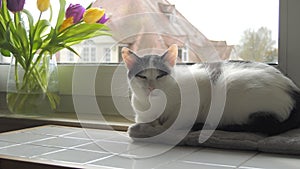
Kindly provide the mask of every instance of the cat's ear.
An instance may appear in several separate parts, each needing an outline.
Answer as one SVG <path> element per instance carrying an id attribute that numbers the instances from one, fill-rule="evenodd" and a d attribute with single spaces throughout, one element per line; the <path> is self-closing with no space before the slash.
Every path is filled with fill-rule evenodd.
<path id="1" fill-rule="evenodd" d="M 138 57 L 134 52 L 129 49 L 125 47 L 123 47 L 121 51 L 123 60 L 125 63 L 128 69 L 131 69 L 134 65 L 136 62 L 138 58 Z"/>
<path id="2" fill-rule="evenodd" d="M 176 64 L 176 60 L 178 55 L 178 46 L 176 44 L 172 44 L 174 45 L 171 45 L 163 55 L 164 56 L 162 56 L 165 61 L 172 67 Z"/>

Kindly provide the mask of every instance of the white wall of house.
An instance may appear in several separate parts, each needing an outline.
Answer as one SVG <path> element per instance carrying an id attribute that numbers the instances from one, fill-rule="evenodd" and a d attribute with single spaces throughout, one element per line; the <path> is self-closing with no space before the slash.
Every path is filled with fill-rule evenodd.
<path id="1" fill-rule="evenodd" d="M 115 45 L 117 45 L 116 41 L 111 37 L 109 36 L 99 36 L 101 37 L 96 37 L 88 40 L 79 44 L 73 46 L 73 49 L 80 55 L 78 56 L 77 56 L 70 51 L 66 49 L 61 50 L 59 53 L 58 62 L 65 63 L 116 63 L 118 62 L 118 58 L 116 49 Z"/>

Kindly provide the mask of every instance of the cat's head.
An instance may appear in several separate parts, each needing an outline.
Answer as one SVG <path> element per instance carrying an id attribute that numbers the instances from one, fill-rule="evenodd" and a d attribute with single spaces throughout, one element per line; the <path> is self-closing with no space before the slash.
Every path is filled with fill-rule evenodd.
<path id="1" fill-rule="evenodd" d="M 131 88 L 135 95 L 139 97 L 147 97 L 153 90 L 157 89 L 164 90 L 167 86 L 169 81 L 173 79 L 171 76 L 173 72 L 174 66 L 175 66 L 178 53 L 178 49 L 177 45 L 171 45 L 166 51 L 163 55 L 159 56 L 160 55 L 147 55 L 140 57 L 129 49 L 124 47 L 122 50 L 122 57 L 128 70 L 128 77 Z"/>

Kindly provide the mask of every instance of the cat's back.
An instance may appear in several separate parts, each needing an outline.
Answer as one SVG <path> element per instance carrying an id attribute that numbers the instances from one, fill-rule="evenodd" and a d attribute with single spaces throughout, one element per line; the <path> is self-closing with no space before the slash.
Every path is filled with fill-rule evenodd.
<path id="1" fill-rule="evenodd" d="M 200 77 L 198 77 L 198 82 L 200 85 L 199 89 L 203 91 L 201 84 L 208 84 L 218 86 L 222 86 L 226 93 L 226 104 L 221 124 L 238 124 L 245 123 L 250 114 L 256 112 L 273 112 L 277 114 L 280 120 L 283 120 L 287 118 L 293 105 L 293 100 L 289 92 L 295 90 L 299 91 L 292 81 L 283 75 L 279 70 L 272 66 L 262 63 L 238 61 L 225 61 L 223 62 L 218 62 L 198 64 L 193 66 L 195 77 L 200 76 L 207 75 L 207 78 Z M 206 94 L 211 95 L 211 92 Z M 208 88 L 209 91 L 212 88 Z"/>
<path id="2" fill-rule="evenodd" d="M 237 61 L 234 60 L 230 61 L 216 62 L 197 64 L 193 65 L 191 70 L 192 70 L 195 77 L 201 77 L 200 80 L 205 80 L 209 79 L 211 84 L 222 83 L 226 84 L 228 89 L 239 88 L 243 90 L 246 88 L 252 88 L 270 86 L 275 86 L 283 88 L 290 88 L 297 89 L 297 88 L 292 81 L 282 74 L 279 70 L 274 67 L 264 63 L 247 61 Z"/>

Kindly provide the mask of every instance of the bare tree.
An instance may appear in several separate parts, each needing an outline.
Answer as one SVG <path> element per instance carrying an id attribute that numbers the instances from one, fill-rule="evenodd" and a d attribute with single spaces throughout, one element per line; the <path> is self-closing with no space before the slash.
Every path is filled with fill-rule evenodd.
<path id="1" fill-rule="evenodd" d="M 276 41 L 272 39 L 272 31 L 265 27 L 260 27 L 257 31 L 250 29 L 245 30 L 240 42 L 240 44 L 237 48 L 238 53 L 239 57 L 245 60 L 249 60 L 261 62 L 273 62 L 277 59 L 278 55 L 278 51 L 277 48 L 273 48 L 276 43 Z"/>

